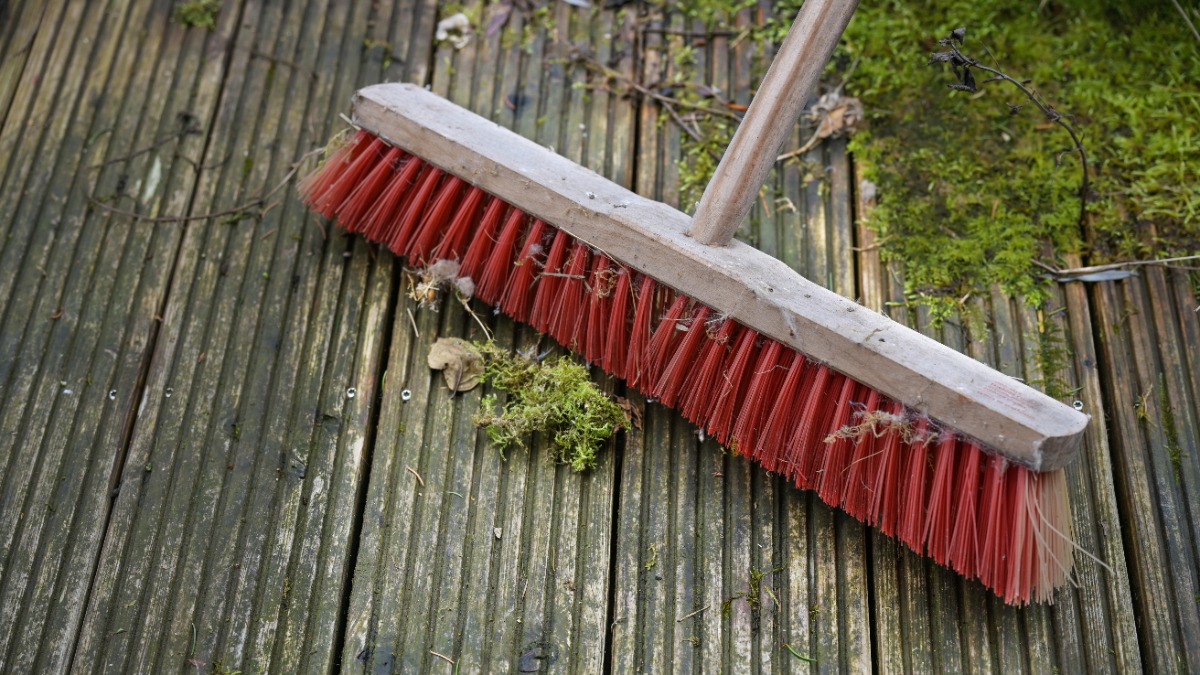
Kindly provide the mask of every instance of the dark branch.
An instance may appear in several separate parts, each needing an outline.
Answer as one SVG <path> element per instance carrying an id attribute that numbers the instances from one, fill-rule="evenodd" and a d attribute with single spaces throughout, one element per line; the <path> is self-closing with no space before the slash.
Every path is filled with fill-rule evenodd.
<path id="1" fill-rule="evenodd" d="M 998 81 L 1008 82 L 1026 96 L 1045 116 L 1047 120 L 1061 127 L 1069 134 L 1074 145 L 1074 150 L 1067 152 L 1079 153 L 1082 167 L 1079 222 L 1082 226 L 1086 222 L 1087 200 L 1090 189 L 1088 165 L 1086 153 L 1081 141 L 1073 128 L 1060 113 L 1047 103 L 1034 91 L 1027 87 L 1028 81 L 1019 81 L 1001 70 L 985 65 L 977 60 L 966 55 L 959 49 L 965 38 L 966 28 L 960 28 L 953 31 L 949 37 L 939 40 L 939 44 L 949 49 L 949 51 L 937 52 L 930 55 L 930 65 L 950 64 L 959 82 L 947 85 L 949 89 L 966 91 L 972 93 L 977 91 L 978 85 L 970 70 L 975 69 L 992 75 L 982 83 Z M 1007 104 L 1011 115 L 1016 114 L 1024 105 Z"/>

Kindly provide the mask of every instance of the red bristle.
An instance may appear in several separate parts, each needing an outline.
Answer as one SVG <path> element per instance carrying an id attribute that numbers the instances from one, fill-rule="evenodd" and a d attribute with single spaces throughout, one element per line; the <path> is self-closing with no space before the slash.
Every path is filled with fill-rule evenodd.
<path id="1" fill-rule="evenodd" d="M 625 369 L 625 362 L 629 340 L 629 317 L 631 290 L 630 272 L 622 267 L 618 267 L 616 274 L 616 282 L 609 311 L 608 327 L 605 339 L 602 367 L 608 374 L 619 377 L 623 376 Z"/>
<path id="2" fill-rule="evenodd" d="M 974 443 L 960 443 L 958 451 L 962 456 L 954 483 L 956 494 L 955 522 L 948 561 L 949 566 L 961 575 L 975 576 L 979 552 L 979 534 L 978 507 L 982 492 L 984 454 Z"/>
<path id="3" fill-rule="evenodd" d="M 347 231 L 353 233 L 361 233 L 367 224 L 364 217 L 379 199 L 394 175 L 396 166 L 404 152 L 394 146 L 385 153 L 349 197 L 336 210 L 336 221 Z"/>
<path id="4" fill-rule="evenodd" d="M 1004 585 L 1004 559 L 1009 532 L 1005 502 L 1005 481 L 1008 465 L 1005 459 L 995 456 L 987 456 L 983 489 L 979 508 L 979 524 L 982 532 L 977 569 L 978 578 L 985 586 L 998 590 Z"/>
<path id="5" fill-rule="evenodd" d="M 463 189 L 466 184 L 458 177 L 449 175 L 433 200 L 417 229 L 410 245 L 405 254 L 410 264 L 421 266 L 429 260 L 429 256 L 440 241 L 444 230 L 459 207 Z"/>
<path id="6" fill-rule="evenodd" d="M 505 289 L 509 276 L 512 272 L 512 264 L 516 242 L 523 232 L 527 217 L 521 210 L 513 209 L 510 213 L 480 277 L 476 282 L 475 295 L 487 304 L 496 305 Z"/>
<path id="7" fill-rule="evenodd" d="M 790 357 L 777 399 L 771 407 L 763 430 L 753 454 L 768 471 L 774 473 L 785 473 L 783 467 L 788 466 L 784 459 L 785 446 L 794 428 L 799 415 L 797 402 L 802 402 L 802 383 L 806 372 L 811 373 L 815 368 L 803 355 L 788 349 Z"/>
<path id="8" fill-rule="evenodd" d="M 729 319 L 720 320 L 719 328 L 714 332 L 712 328 L 713 320 L 709 320 L 705 328 L 707 340 L 703 341 L 697 360 L 698 367 L 692 368 L 682 387 L 680 410 L 685 418 L 703 427 L 703 415 L 713 407 L 718 390 L 716 385 L 728 353 L 736 342 L 735 335 L 740 325 Z"/>
<path id="9" fill-rule="evenodd" d="M 823 461 L 820 469 L 819 496 L 825 503 L 834 506 L 839 506 L 843 491 L 843 487 L 856 439 L 854 435 L 845 433 L 838 435 L 838 431 L 850 429 L 854 424 L 853 420 L 856 407 L 861 404 L 857 398 L 865 388 L 850 378 L 844 378 L 835 413 L 829 428 L 830 435 L 822 439 L 826 446 Z"/>
<path id="10" fill-rule="evenodd" d="M 751 372 L 748 385 L 734 425 L 732 438 L 743 454 L 756 458 L 760 434 L 772 407 L 778 402 L 777 396 L 783 377 L 780 361 L 783 355 L 783 346 L 774 340 L 767 340 Z"/>
<path id="11" fill-rule="evenodd" d="M 337 211 L 340 207 L 361 184 L 363 180 L 377 164 L 386 151 L 387 146 L 379 138 L 371 137 L 370 141 L 360 150 L 356 148 L 354 158 L 345 167 L 334 167 L 340 174 L 315 202 L 312 209 L 329 219 L 334 219 Z"/>
<path id="12" fill-rule="evenodd" d="M 937 447 L 931 486 L 929 494 L 929 506 L 923 538 L 926 544 L 927 554 L 937 563 L 947 566 L 953 523 L 953 495 L 958 442 L 953 434 L 944 432 Z"/>
<path id="13" fill-rule="evenodd" d="M 531 227 L 514 267 L 514 271 L 510 278 L 500 307 L 507 315 L 520 322 L 528 322 L 534 283 L 536 276 L 540 271 L 540 263 L 538 259 L 543 253 L 543 239 L 547 226 L 542 220 L 536 219 Z"/>
<path id="14" fill-rule="evenodd" d="M 559 288 L 558 298 L 555 303 L 556 309 L 550 323 L 550 335 L 561 344 L 573 351 L 579 351 L 581 346 L 584 324 L 586 316 L 584 303 L 587 295 L 587 271 L 590 265 L 590 251 L 587 245 L 574 240 Z"/>
<path id="15" fill-rule="evenodd" d="M 661 372 L 654 390 L 654 394 L 665 406 L 676 407 L 685 378 L 694 370 L 697 355 L 707 337 L 707 323 L 712 313 L 708 307 L 701 306 L 691 319 L 687 332 L 683 339 L 672 352 L 669 363 Z"/>
<path id="16" fill-rule="evenodd" d="M 430 256 L 430 260 L 460 259 L 465 251 L 470 237 L 475 233 L 480 220 L 480 213 L 487 195 L 483 190 L 470 185 L 455 212 L 449 226 Z"/>
<path id="17" fill-rule="evenodd" d="M 304 203 L 311 209 L 319 212 L 318 207 L 329 188 L 339 180 L 348 165 L 372 142 L 373 138 L 367 131 L 359 130 L 351 141 L 334 151 L 317 171 L 310 174 L 299 182 L 297 190 Z"/>
<path id="18" fill-rule="evenodd" d="M 843 376 L 820 364 L 813 380 L 804 390 L 805 396 L 802 413 L 789 441 L 787 455 L 797 485 L 809 489 L 815 489 L 819 477 L 816 471 L 820 464 L 816 459 L 824 445 L 824 438 L 828 434 L 829 422 L 837 409 L 837 398 L 829 392 L 839 392 Z"/>
<path id="19" fill-rule="evenodd" d="M 926 488 L 930 471 L 928 458 L 930 443 L 927 421 L 922 417 L 915 426 L 911 441 L 908 445 L 907 453 L 901 484 L 901 512 L 897 527 L 897 537 L 910 548 L 919 553 L 923 553 L 923 547 L 927 501 Z"/>
<path id="20" fill-rule="evenodd" d="M 883 398 L 880 394 L 730 320 L 714 321 L 713 310 L 631 271 L 538 219 L 526 230 L 528 215 L 362 131 L 352 141 L 331 155 L 324 167 L 300 183 L 301 198 L 316 212 L 337 220 L 344 230 L 384 244 L 413 263 L 462 258 L 458 274 L 476 280 L 476 295 L 518 320 L 527 321 L 595 363 L 704 427 L 716 440 L 778 472 L 913 549 L 978 581 L 1012 605 L 1050 599 L 1055 588 L 1066 580 L 1071 555 L 1065 485 L 1061 472 L 1045 476 L 983 452 L 982 448 Z"/>
<path id="21" fill-rule="evenodd" d="M 893 537 L 899 509 L 899 481 L 901 477 L 902 452 L 903 448 L 902 435 L 900 428 L 904 408 L 898 403 L 893 403 L 888 413 L 893 421 L 885 424 L 887 431 L 881 438 L 882 442 L 870 506 L 868 524 L 877 526 L 884 535 Z"/>
<path id="22" fill-rule="evenodd" d="M 643 276 L 636 299 L 636 309 L 634 314 L 627 354 L 624 378 L 629 386 L 636 388 L 642 383 L 643 357 L 649 338 L 656 284 L 652 278 Z M 649 388 L 648 383 L 645 388 Z"/>
<path id="23" fill-rule="evenodd" d="M 1030 472 L 1023 467 L 1014 466 L 1010 471 L 1006 501 L 1010 506 L 1011 532 L 1007 546 L 1008 550 L 1006 564 L 1004 599 L 1009 604 L 1028 602 L 1030 588 L 1032 584 L 1031 572 L 1033 567 L 1034 544 L 1033 539 L 1033 525 L 1030 521 L 1029 502 L 1030 488 Z"/>
<path id="24" fill-rule="evenodd" d="M 731 437 L 734 415 L 747 384 L 752 365 L 757 355 L 756 343 L 758 338 L 758 332 L 746 328 L 730 356 L 728 363 L 718 384 L 720 390 L 709 418 L 708 433 L 720 443 L 728 446 Z M 738 448 L 730 448 L 737 453 Z"/>
<path id="25" fill-rule="evenodd" d="M 609 319 L 610 305 L 616 279 L 610 260 L 606 255 L 598 253 L 594 256 L 592 269 L 589 275 L 588 307 L 585 333 L 582 348 L 587 363 L 600 364 L 604 357 L 606 331 L 610 323 Z"/>
<path id="26" fill-rule="evenodd" d="M 687 296 L 679 295 L 674 300 L 658 325 L 647 345 L 643 362 L 643 380 L 648 392 L 652 395 L 662 373 L 673 353 L 673 348 L 680 340 L 686 327 L 683 322 L 685 312 L 691 301 Z"/>
<path id="27" fill-rule="evenodd" d="M 528 322 L 540 333 L 547 334 L 558 309 L 556 305 L 563 267 L 573 237 L 561 230 L 557 230 L 547 255 L 544 268 L 536 278 L 534 301 Z"/>
<path id="28" fill-rule="evenodd" d="M 509 208 L 507 204 L 498 198 L 492 198 L 485 210 L 484 215 L 477 232 L 470 242 L 460 265 L 459 272 L 459 277 L 468 277 L 474 280 L 478 278 L 490 256 L 497 234 Z"/>
<path id="29" fill-rule="evenodd" d="M 879 454 L 876 449 L 878 437 L 876 425 L 872 422 L 876 413 L 885 405 L 881 400 L 878 391 L 868 390 L 867 399 L 861 412 L 856 419 L 857 423 L 864 426 L 857 435 L 853 455 L 848 465 L 840 505 L 847 513 L 862 521 L 866 521 L 871 500 L 872 478 L 877 475 L 877 461 Z"/>
<path id="30" fill-rule="evenodd" d="M 397 255 L 403 256 L 409 246 L 418 225 L 425 215 L 428 204 L 445 175 L 441 170 L 435 167 L 429 167 L 419 178 L 412 196 L 407 203 L 386 243 L 387 248 Z"/>
<path id="31" fill-rule="evenodd" d="M 401 216 L 414 195 L 413 187 L 426 165 L 418 159 L 410 156 L 406 159 L 400 159 L 401 165 L 397 171 L 393 173 L 381 195 L 362 218 L 363 223 L 361 228 L 364 235 L 368 240 L 376 243 L 389 241 L 398 227 Z"/>

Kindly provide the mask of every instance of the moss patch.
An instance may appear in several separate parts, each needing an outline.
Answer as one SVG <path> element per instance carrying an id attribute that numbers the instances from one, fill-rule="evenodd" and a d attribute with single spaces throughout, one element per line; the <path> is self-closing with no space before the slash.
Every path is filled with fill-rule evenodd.
<path id="1" fill-rule="evenodd" d="M 220 9 L 220 0 L 189 0 L 176 5 L 171 21 L 189 28 L 205 28 L 209 30 L 214 30 L 216 25 L 216 18 Z"/>
<path id="2" fill-rule="evenodd" d="M 1092 263 L 1200 254 L 1200 129 L 1194 122 L 1200 115 L 1200 49 L 1171 4 L 1141 0 L 1094 2 L 1078 0 L 980 0 L 967 7 L 953 0 L 888 0 L 860 5 L 826 75 L 827 88 L 839 82 L 850 63 L 857 63 L 845 92 L 863 100 L 871 128 L 852 137 L 851 150 L 876 192 L 878 205 L 866 223 L 879 235 L 881 254 L 903 274 L 907 302 L 928 308 L 934 323 L 970 308 L 966 300 L 996 286 L 1038 308 L 1048 299 L 1048 283 L 1035 260 L 1051 263 L 1065 253 L 1081 253 Z M 967 27 L 966 53 L 1029 83 L 1080 134 L 1090 161 L 1087 225 L 1079 226 L 1081 166 L 1065 131 L 1050 122 L 1009 83 L 981 81 L 978 93 L 949 90 L 954 76 L 927 63 L 939 39 L 960 26 Z M 737 124 L 716 115 L 697 115 L 692 123 L 700 138 L 683 135 L 679 165 L 682 208 L 692 210 Z M 716 105 L 685 85 L 699 80 L 690 47 L 673 50 L 672 82 L 662 83 L 684 103 Z M 731 24 L 730 17 L 747 4 L 739 0 L 687 0 L 673 9 L 712 28 Z M 775 6 L 776 16 L 748 33 L 746 41 L 760 49 L 783 40 L 801 1 L 784 0 Z"/>
<path id="3" fill-rule="evenodd" d="M 485 430 L 502 453 L 513 447 L 526 447 L 526 441 L 535 432 L 544 434 L 553 449 L 553 459 L 580 473 L 595 466 L 598 451 L 618 429 L 627 428 L 629 422 L 621 407 L 604 393 L 590 378 L 586 368 L 566 356 L 542 362 L 514 355 L 491 343 L 475 343 L 486 362 L 484 381 L 510 396 L 502 407 L 495 395 L 484 396 L 480 413 L 474 416 L 474 422 Z"/>
<path id="4" fill-rule="evenodd" d="M 1033 261 L 1068 252 L 1090 253 L 1091 262 L 1191 254 L 1200 249 L 1200 131 L 1193 122 L 1200 114 L 1200 49 L 1177 16 L 1167 11 L 1126 12 L 1082 3 L 1013 3 L 989 0 L 973 3 L 969 11 L 949 0 L 915 2 L 883 2 L 861 6 L 840 49 L 860 62 L 847 88 L 864 101 L 872 129 L 852 139 L 851 149 L 877 187 L 878 205 L 867 223 L 882 237 L 884 257 L 901 267 L 909 300 L 932 307 L 935 320 L 961 308 L 961 300 L 996 283 L 1006 292 L 1041 306 L 1048 291 Z M 968 28 L 966 52 L 1032 84 L 1078 130 L 1091 159 L 1090 232 L 1081 232 L 1078 223 L 1080 165 L 1065 134 L 1029 104 L 1013 114 L 1009 105 L 1028 104 L 1021 94 L 1003 82 L 988 83 L 975 94 L 947 89 L 953 76 L 928 66 L 929 53 L 939 49 L 935 40 L 961 24 Z"/>

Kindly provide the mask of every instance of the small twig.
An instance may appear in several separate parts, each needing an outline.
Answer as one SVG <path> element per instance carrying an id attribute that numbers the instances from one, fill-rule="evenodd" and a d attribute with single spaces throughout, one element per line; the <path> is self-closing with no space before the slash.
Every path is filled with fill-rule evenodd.
<path id="1" fill-rule="evenodd" d="M 1079 222 L 1082 226 L 1086 221 L 1087 203 L 1089 192 L 1089 173 L 1087 156 L 1081 141 L 1072 126 L 1066 122 L 1064 116 L 1045 103 L 1037 93 L 1026 87 L 1024 83 L 1015 79 L 997 68 L 993 68 L 963 54 L 955 43 L 961 43 L 965 35 L 965 29 L 961 28 L 952 32 L 950 37 L 939 40 L 940 44 L 949 48 L 951 52 L 939 52 L 931 56 L 930 63 L 949 63 L 960 76 L 960 82 L 949 87 L 974 93 L 977 87 L 969 71 L 973 68 L 992 74 L 994 80 L 1002 80 L 1010 83 L 1024 94 L 1046 117 L 1048 121 L 1061 127 L 1070 135 L 1075 149 L 1081 159 L 1082 171 Z"/>
<path id="2" fill-rule="evenodd" d="M 1066 269 L 1060 269 L 1033 259 L 1034 264 L 1056 275 L 1071 276 L 1087 274 L 1120 269 L 1133 266 L 1166 265 L 1173 263 L 1200 259 L 1200 255 L 1186 256 L 1162 259 L 1138 260 L 1113 263 L 1108 264 Z"/>
<path id="3" fill-rule="evenodd" d="M 795 657 L 807 662 L 812 663 L 818 663 L 817 659 L 803 655 L 795 650 L 788 644 L 784 642 L 783 647 L 786 649 Z"/>
<path id="4" fill-rule="evenodd" d="M 818 128 L 804 144 L 799 148 L 777 156 L 776 162 L 783 162 L 806 153 L 821 142 L 819 125 Z"/>
<path id="5" fill-rule="evenodd" d="M 1200 33 L 1190 19 L 1190 18 L 1177 0 L 1170 0 L 1179 13 L 1197 41 L 1200 42 Z"/>
<path id="6" fill-rule="evenodd" d="M 625 75 L 594 60 L 578 49 L 573 56 L 574 60 L 593 70 L 598 72 L 608 78 L 628 86 L 644 96 L 650 98 L 659 103 L 675 122 L 697 141 L 701 140 L 698 132 L 685 123 L 675 109 L 675 106 L 691 109 L 701 113 L 724 117 L 736 121 L 740 121 L 742 116 L 730 110 L 693 103 L 661 94 Z"/>
<path id="7" fill-rule="evenodd" d="M 99 169 L 109 165 L 128 161 L 154 150 L 173 141 L 181 140 L 187 136 L 201 133 L 201 129 L 187 125 L 180 130 L 167 135 L 144 147 L 133 151 L 126 155 L 112 158 L 102 162 L 87 167 L 88 171 Z"/>
<path id="8" fill-rule="evenodd" d="M 467 299 L 460 294 L 455 294 L 466 311 L 476 322 L 482 330 L 487 340 L 491 343 L 493 337 L 489 329 L 475 312 L 471 308 Z"/>
<path id="9" fill-rule="evenodd" d="M 318 76 L 316 72 L 293 61 L 279 57 L 257 50 L 250 50 L 250 56 L 259 58 L 289 67 L 300 72 L 307 74 L 314 83 L 318 80 Z"/>
<path id="10" fill-rule="evenodd" d="M 665 28 L 658 28 L 644 27 L 639 30 L 644 33 L 671 35 L 690 37 L 730 37 L 740 35 L 741 31 L 716 30 L 700 33 L 693 31 Z"/>
<path id="11" fill-rule="evenodd" d="M 447 662 L 452 665 L 455 665 L 455 661 L 448 657 L 435 651 L 431 650 L 430 654 L 439 658 Z"/>
<path id="12" fill-rule="evenodd" d="M 703 612 L 708 609 L 712 605 L 707 605 L 703 607 L 692 612 L 677 619 L 677 624 L 687 619 L 697 615 Z"/>
<path id="13" fill-rule="evenodd" d="M 284 188 L 289 183 L 299 170 L 303 162 L 324 149 L 318 148 L 307 152 L 296 161 L 281 181 L 266 194 L 235 207 L 216 212 L 187 216 L 150 216 L 112 206 L 101 201 L 91 194 L 85 195 L 90 203 L 115 215 L 123 216 L 142 221 L 162 223 L 178 223 L 201 220 L 205 220 L 241 214 L 266 204 L 268 200 Z"/>
<path id="14" fill-rule="evenodd" d="M 419 330 L 416 323 L 415 318 L 410 308 L 406 308 L 406 311 L 415 335 L 416 339 L 420 340 L 420 335 Z"/>
<path id="15" fill-rule="evenodd" d="M 406 466 L 406 471 L 412 474 L 418 481 L 421 487 L 424 488 L 425 484 L 421 476 L 412 468 Z"/>

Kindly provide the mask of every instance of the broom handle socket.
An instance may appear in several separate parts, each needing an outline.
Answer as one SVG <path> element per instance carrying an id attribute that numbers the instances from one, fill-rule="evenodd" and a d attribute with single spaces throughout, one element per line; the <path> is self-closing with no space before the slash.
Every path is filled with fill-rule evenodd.
<path id="1" fill-rule="evenodd" d="M 726 246 L 750 210 L 761 186 L 774 165 L 779 150 L 807 101 L 854 11 L 859 0 L 806 0 L 755 95 L 729 146 L 723 156 L 699 203 L 688 234 L 705 245 Z"/>

